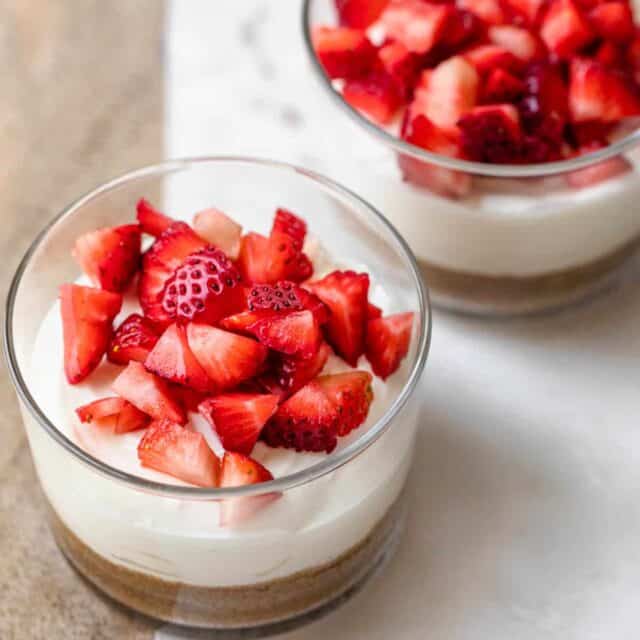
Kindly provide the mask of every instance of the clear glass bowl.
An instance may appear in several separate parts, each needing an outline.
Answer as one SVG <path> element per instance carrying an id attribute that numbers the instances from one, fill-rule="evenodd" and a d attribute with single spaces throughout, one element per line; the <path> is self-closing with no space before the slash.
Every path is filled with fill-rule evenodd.
<path id="1" fill-rule="evenodd" d="M 602 150 L 564 161 L 531 165 L 499 165 L 466 161 L 439 155 L 410 144 L 397 137 L 398 124 L 386 131 L 351 107 L 325 74 L 314 53 L 311 38 L 312 26 L 337 24 L 334 0 L 303 0 L 302 27 L 313 74 L 336 109 L 328 120 L 327 135 L 335 134 L 336 155 L 331 161 L 338 179 L 361 194 L 385 214 L 409 242 L 429 283 L 433 304 L 458 311 L 491 315 L 506 315 L 535 312 L 560 307 L 601 290 L 615 281 L 640 244 L 640 217 L 636 213 L 640 190 L 637 166 L 640 161 L 640 129 Z M 451 178 L 469 191 L 463 196 L 440 195 L 429 188 L 428 181 L 436 173 Z M 594 173 L 629 161 L 633 169 L 593 186 L 581 186 Z"/>
<path id="2" fill-rule="evenodd" d="M 36 469 L 48 503 L 52 529 L 59 546 L 76 569 L 109 596 L 142 613 L 179 624 L 215 628 L 267 627 L 288 620 L 304 621 L 311 612 L 325 610 L 361 584 L 391 551 L 402 525 L 402 491 L 412 455 L 418 405 L 415 389 L 425 363 L 430 342 L 431 318 L 428 298 L 416 261 L 404 241 L 383 216 L 356 195 L 325 178 L 295 167 L 268 161 L 221 157 L 174 161 L 138 170 L 103 185 L 66 208 L 38 235 L 19 266 L 8 295 L 5 332 L 6 356 L 19 399 Z M 284 206 L 304 216 L 319 242 L 350 265 L 366 267 L 379 291 L 391 292 L 388 311 L 415 310 L 415 323 L 410 351 L 401 369 L 381 389 L 373 422 L 361 428 L 331 455 L 316 456 L 308 467 L 261 485 L 223 489 L 206 489 L 145 479 L 128 470 L 108 465 L 77 444 L 70 426 L 73 406 L 66 406 L 60 349 L 37 340 L 43 319 L 57 305 L 58 285 L 80 277 L 70 252 L 77 235 L 100 226 L 122 224 L 133 219 L 136 201 L 144 195 L 169 212 L 184 212 L 184 218 L 212 205 L 229 212 L 248 229 L 267 232 L 276 206 Z M 218 526 L 217 513 L 221 499 L 238 503 L 280 493 L 243 525 L 231 529 Z"/>

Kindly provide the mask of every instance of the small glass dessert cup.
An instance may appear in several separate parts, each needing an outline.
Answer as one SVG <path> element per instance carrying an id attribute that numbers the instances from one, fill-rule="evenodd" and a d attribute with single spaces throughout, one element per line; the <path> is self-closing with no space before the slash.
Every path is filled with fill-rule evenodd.
<path id="1" fill-rule="evenodd" d="M 50 523 L 57 543 L 73 566 L 100 590 L 126 606 L 153 617 L 183 625 L 223 629 L 276 628 L 283 622 L 303 622 L 314 612 L 325 611 L 363 583 L 392 551 L 403 524 L 403 487 L 412 456 L 419 404 L 415 391 L 428 353 L 431 319 L 428 298 L 414 258 L 404 241 L 380 214 L 354 194 L 326 179 L 290 165 L 240 158 L 205 158 L 169 162 L 136 171 L 103 185 L 68 207 L 37 237 L 18 268 L 8 296 L 5 335 L 6 356 L 19 399 L 35 465 L 49 507 Z M 384 304 L 415 312 L 411 346 L 401 367 L 388 381 L 373 383 L 376 396 L 367 423 L 351 434 L 330 454 L 301 454 L 289 449 L 270 449 L 261 443 L 276 479 L 259 485 L 210 489 L 186 485 L 163 475 L 144 477 L 112 460 L 101 460 L 99 446 L 80 440 L 71 426 L 74 406 L 66 399 L 59 335 L 42 334 L 48 312 L 56 307 L 59 283 L 76 280 L 79 271 L 70 254 L 76 238 L 87 230 L 130 222 L 137 200 L 144 194 L 169 211 L 195 212 L 216 203 L 249 229 L 267 228 L 276 205 L 302 211 L 319 244 L 352 265 L 365 265 Z M 233 526 L 221 526 L 218 519 L 221 504 L 252 514 Z M 89 394 L 99 382 L 100 368 L 87 380 Z"/>
<path id="2" fill-rule="evenodd" d="M 307 52 L 322 90 L 338 108 L 339 119 L 331 119 L 340 153 L 330 160 L 338 178 L 380 208 L 409 242 L 427 279 L 433 304 L 455 311 L 485 315 L 510 315 L 534 313 L 561 307 L 601 291 L 615 282 L 640 245 L 640 218 L 636 214 L 640 190 L 640 129 L 622 132 L 611 145 L 590 153 L 559 161 L 534 164 L 494 164 L 464 160 L 434 153 L 399 138 L 399 123 L 381 127 L 352 106 L 342 97 L 340 81 L 334 83 L 326 74 L 314 51 L 311 32 L 315 26 L 338 25 L 334 0 L 304 0 L 302 23 Z"/>

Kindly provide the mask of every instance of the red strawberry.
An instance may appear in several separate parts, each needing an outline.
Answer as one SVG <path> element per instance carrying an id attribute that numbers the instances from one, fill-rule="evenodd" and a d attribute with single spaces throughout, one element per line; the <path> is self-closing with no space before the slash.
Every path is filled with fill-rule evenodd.
<path id="1" fill-rule="evenodd" d="M 592 145 L 596 144 L 598 149 L 602 146 L 606 146 L 608 142 L 608 138 L 616 124 L 614 123 L 605 123 L 598 121 L 588 121 L 581 123 L 574 123 L 571 127 L 571 133 L 575 146 L 593 149 Z"/>
<path id="2" fill-rule="evenodd" d="M 397 370 L 402 360 L 408 352 L 413 324 L 413 313 L 407 312 L 393 315 L 369 321 L 367 329 L 367 343 L 366 354 L 375 374 L 381 378 L 386 379 Z"/>
<path id="3" fill-rule="evenodd" d="M 579 189 L 595 185 L 602 182 L 626 173 L 632 169 L 632 165 L 622 156 L 617 156 L 588 167 L 570 172 L 565 175 L 567 183 L 573 188 Z M 587 146 L 580 148 L 579 155 L 589 153 L 604 147 L 606 145 L 595 142 Z"/>
<path id="4" fill-rule="evenodd" d="M 141 315 L 137 314 L 131 314 L 117 328 L 111 340 L 107 354 L 108 360 L 116 364 L 126 364 L 131 360 L 143 362 L 155 345 L 159 335 L 154 325 Z"/>
<path id="5" fill-rule="evenodd" d="M 145 199 L 140 199 L 137 204 L 137 219 L 140 226 L 144 232 L 156 237 L 160 235 L 175 221 L 157 210 Z"/>
<path id="6" fill-rule="evenodd" d="M 500 68 L 512 72 L 518 71 L 521 66 L 521 62 L 509 51 L 503 47 L 492 44 L 481 44 L 467 50 L 463 55 L 466 60 L 472 64 L 479 74 L 485 74 L 496 68 Z"/>
<path id="7" fill-rule="evenodd" d="M 141 411 L 149 415 L 156 420 L 165 418 L 183 425 L 186 421 L 185 413 L 171 392 L 167 383 L 161 378 L 146 370 L 140 362 L 131 361 L 115 380 L 111 386 L 118 395 L 127 400 Z"/>
<path id="8" fill-rule="evenodd" d="M 172 394 L 184 409 L 187 412 L 197 412 L 199 404 L 209 396 L 209 393 L 205 393 L 194 391 L 193 389 L 177 384 L 171 384 L 170 386 Z"/>
<path id="9" fill-rule="evenodd" d="M 257 337 L 260 342 L 271 349 L 289 355 L 293 355 L 303 358 L 310 358 L 317 352 L 321 339 L 320 328 L 311 311 L 304 310 L 284 314 L 278 313 L 270 314 L 254 323 L 249 328 L 250 332 Z"/>
<path id="10" fill-rule="evenodd" d="M 139 266 L 140 256 L 141 235 L 139 226 L 135 224 L 109 228 L 104 228 L 84 234 L 77 239 L 72 253 L 74 257 L 84 271 L 90 278 L 93 284 L 109 291 L 121 292 L 128 286 Z"/>
<path id="11" fill-rule="evenodd" d="M 273 447 L 282 447 L 295 449 L 296 451 L 331 452 L 336 447 L 339 415 L 336 408 L 317 382 L 312 381 L 297 392 L 281 405 L 274 416 L 263 429 L 261 437 L 268 444 Z"/>
<path id="12" fill-rule="evenodd" d="M 344 436 L 360 426 L 366 419 L 373 397 L 373 391 L 371 387 L 372 377 L 370 373 L 363 371 L 350 371 L 350 372 L 321 376 L 315 380 L 333 404 L 338 414 L 338 436 Z"/>
<path id="13" fill-rule="evenodd" d="M 490 41 L 494 44 L 502 47 L 513 54 L 518 59 L 527 62 L 531 61 L 544 55 L 544 48 L 541 42 L 528 30 L 509 25 L 491 27 L 488 33 Z"/>
<path id="14" fill-rule="evenodd" d="M 605 2 L 594 7 L 589 13 L 589 19 L 592 29 L 601 37 L 607 40 L 622 44 L 626 43 L 633 39 L 635 31 L 634 24 L 633 13 L 631 8 L 627 2 L 617 1 Z"/>
<path id="15" fill-rule="evenodd" d="M 368 72 L 375 62 L 376 54 L 375 48 L 367 38 L 363 31 L 344 27 L 329 27 L 323 26 L 313 28 L 312 38 L 314 49 L 319 61 L 330 78 L 351 78 L 358 77 Z"/>
<path id="16" fill-rule="evenodd" d="M 345 26 L 360 29 L 364 29 L 376 21 L 390 0 L 335 0 L 335 4 L 339 15 L 340 23 Z"/>
<path id="17" fill-rule="evenodd" d="M 482 91 L 483 102 L 488 103 L 497 103 L 514 102 L 524 95 L 526 91 L 526 86 L 522 80 L 506 71 L 500 68 L 496 68 L 489 74 Z"/>
<path id="18" fill-rule="evenodd" d="M 211 425 L 218 435 L 225 450 L 250 455 L 266 422 L 275 412 L 278 406 L 278 396 L 274 395 L 238 393 L 232 393 L 208 398 L 199 405 L 198 410 Z"/>
<path id="19" fill-rule="evenodd" d="M 550 50 L 561 58 L 569 58 L 590 43 L 594 35 L 587 20 L 574 0 L 554 0 L 549 6 L 543 19 L 540 29 L 540 36 Z"/>
<path id="20" fill-rule="evenodd" d="M 347 80 L 344 85 L 342 93 L 344 100 L 354 108 L 378 124 L 387 124 L 392 121 L 395 115 L 404 102 L 403 96 L 393 78 L 385 72 L 373 72 L 364 77 Z"/>
<path id="21" fill-rule="evenodd" d="M 249 338 L 241 336 L 206 325 L 192 323 L 187 326 L 187 340 L 192 352 L 213 383 L 213 388 L 218 392 L 234 388 L 240 383 L 253 377 L 258 373 L 267 356 L 268 348 Z"/>
<path id="22" fill-rule="evenodd" d="M 295 242 L 295 249 L 302 250 L 307 232 L 307 226 L 305 221 L 286 209 L 280 208 L 276 211 L 273 223 L 271 233 L 280 232 L 290 236 Z"/>
<path id="23" fill-rule="evenodd" d="M 247 298 L 247 302 L 249 311 L 267 310 L 276 311 L 293 311 L 305 309 L 300 293 L 305 291 L 290 281 L 282 281 L 273 285 L 267 284 L 258 284 L 253 286 L 249 291 Z"/>
<path id="24" fill-rule="evenodd" d="M 256 233 L 249 233 L 241 239 L 240 250 L 237 265 L 241 273 L 244 280 L 249 283 L 263 283 L 268 281 L 267 266 L 267 254 L 269 242 L 268 238 Z"/>
<path id="25" fill-rule="evenodd" d="M 537 25 L 540 16 L 541 10 L 545 4 L 545 0 L 504 0 L 504 5 L 512 15 L 514 20 L 522 20 L 530 26 Z"/>
<path id="26" fill-rule="evenodd" d="M 182 427 L 168 419 L 161 419 L 153 422 L 146 431 L 138 446 L 138 457 L 142 465 L 172 476 L 188 483 L 204 487 L 217 487 L 220 474 L 220 461 L 207 445 L 205 438 L 201 434 Z"/>
<path id="27" fill-rule="evenodd" d="M 594 59 L 605 66 L 615 68 L 624 68 L 626 63 L 624 48 L 609 41 L 604 41 L 599 45 L 594 54 Z"/>
<path id="28" fill-rule="evenodd" d="M 276 282 L 280 280 L 289 280 L 295 282 L 300 282 L 309 278 L 313 272 L 313 267 L 307 255 L 297 248 L 299 242 L 288 234 L 276 230 L 271 233 L 267 244 L 266 269 L 267 282 Z"/>
<path id="29" fill-rule="evenodd" d="M 107 430 L 115 434 L 120 434 L 145 428 L 150 420 L 149 416 L 139 410 L 130 403 L 120 397 L 110 397 L 95 401 L 77 408 L 76 412 L 81 422 L 91 424 L 97 428 Z"/>
<path id="30" fill-rule="evenodd" d="M 570 65 L 569 104 L 572 119 L 576 122 L 582 122 L 592 120 L 599 120 L 605 122 L 613 122 L 628 117 L 640 115 L 640 93 L 625 76 L 611 69 L 606 68 L 594 61 L 575 58 Z"/>
<path id="31" fill-rule="evenodd" d="M 240 284 L 242 275 L 221 249 L 208 247 L 188 256 L 167 281 L 161 295 L 162 309 L 167 316 L 183 323 L 194 321 L 214 324 L 222 318 L 242 308 L 244 304 L 244 293 Z"/>
<path id="32" fill-rule="evenodd" d="M 380 66 L 393 82 L 398 96 L 402 100 L 406 100 L 411 96 L 420 68 L 420 57 L 405 46 L 400 42 L 391 42 L 379 48 L 378 55 Z"/>
<path id="33" fill-rule="evenodd" d="M 502 4 L 499 0 L 460 0 L 459 6 L 473 13 L 479 18 L 485 22 L 492 25 L 499 25 L 504 23 L 506 19 Z"/>
<path id="34" fill-rule="evenodd" d="M 542 116 L 555 114 L 563 121 L 567 119 L 569 115 L 567 86 L 560 65 L 556 65 L 546 62 L 539 62 L 528 66 L 524 78 L 528 93 L 532 96 L 536 96 Z"/>
<path id="35" fill-rule="evenodd" d="M 177 324 L 172 324 L 164 332 L 144 362 L 145 368 L 155 374 L 174 383 L 189 387 L 199 392 L 205 392 L 210 389 L 211 383 L 207 375 L 188 346 L 185 329 Z"/>
<path id="36" fill-rule="evenodd" d="M 171 321 L 171 317 L 165 312 L 162 306 L 161 294 L 167 281 L 187 257 L 198 250 L 205 248 L 206 244 L 185 222 L 175 222 L 163 231 L 143 257 L 143 266 L 138 288 L 139 297 L 144 314 L 151 320 L 160 324 L 168 325 Z"/>
<path id="37" fill-rule="evenodd" d="M 482 20 L 477 17 L 473 12 L 453 6 L 450 3 L 447 7 L 448 15 L 444 31 L 442 35 L 442 39 L 437 48 L 439 55 L 443 52 L 455 53 L 472 42 L 484 37 L 486 28 Z"/>
<path id="38" fill-rule="evenodd" d="M 367 320 L 370 320 L 378 318 L 382 316 L 382 312 L 381 308 L 369 302 L 367 310 Z"/>
<path id="39" fill-rule="evenodd" d="M 237 258 L 240 247 L 240 242 L 242 231 L 242 226 L 237 223 L 224 213 L 216 209 L 208 209 L 195 214 L 193 221 L 193 225 L 196 233 L 210 244 L 220 249 L 228 256 L 233 259 Z"/>
<path id="40" fill-rule="evenodd" d="M 60 305 L 62 321 L 64 349 L 64 365 L 66 377 L 70 384 L 77 384 L 85 378 L 98 366 L 109 344 L 112 332 L 112 321 L 120 310 L 123 297 L 119 294 L 83 286 L 68 284 L 60 286 Z"/>
<path id="41" fill-rule="evenodd" d="M 338 354 L 353 366 L 357 365 L 358 358 L 364 351 L 365 327 L 368 303 L 369 276 L 363 273 L 359 274 L 352 271 L 334 271 L 321 280 L 309 284 L 308 288 L 320 298 L 329 307 L 331 314 L 326 325 L 327 338 Z"/>

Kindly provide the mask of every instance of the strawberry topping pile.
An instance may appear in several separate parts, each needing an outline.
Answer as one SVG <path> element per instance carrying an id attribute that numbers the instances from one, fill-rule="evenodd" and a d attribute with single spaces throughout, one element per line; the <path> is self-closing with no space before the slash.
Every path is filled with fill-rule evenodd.
<path id="1" fill-rule="evenodd" d="M 335 0 L 339 26 L 316 26 L 313 31 L 313 45 L 319 61 L 347 102 L 379 125 L 393 125 L 398 120 L 399 137 L 416 146 L 441 155 L 485 163 L 508 164 L 532 164 L 556 161 L 587 153 L 608 145 L 619 128 L 640 115 L 640 26 L 635 25 L 630 0 L 346 0 Z M 413 158 L 400 156 L 399 163 L 405 180 L 450 197 L 465 196 L 473 184 L 469 175 L 427 164 Z M 630 169 L 623 158 L 595 171 L 566 175 L 570 186 L 585 186 Z"/>
<path id="2" fill-rule="evenodd" d="M 338 271 L 313 279 L 313 263 L 305 251 L 307 223 L 291 211 L 277 209 L 269 236 L 242 232 L 242 227 L 220 210 L 210 209 L 196 213 L 193 226 L 176 221 L 142 199 L 137 206 L 137 224 L 101 229 L 79 237 L 73 254 L 96 287 L 66 284 L 60 290 L 66 374 L 70 385 L 82 382 L 98 367 L 105 354 L 110 362 L 121 367 L 110 386 L 116 395 L 99 399 L 75 410 L 84 428 L 96 428 L 117 436 L 143 430 L 138 447 L 139 464 L 191 484 L 207 487 L 244 485 L 272 480 L 270 472 L 251 457 L 258 442 L 301 451 L 330 453 L 342 438 L 365 423 L 373 397 L 373 374 L 355 367 L 365 358 L 374 374 L 384 379 L 395 372 L 408 352 L 414 313 L 387 315 L 369 300 L 369 275 L 350 271 Z M 230 525 L 276 496 L 271 494 L 258 500 L 225 501 L 221 507 L 221 520 Z M 331 357 L 343 359 L 339 374 L 324 371 Z M 149 248 L 140 255 L 142 233 L 152 236 Z M 125 301 L 126 313 L 113 325 Z M 209 443 L 219 441 L 220 451 Z"/>

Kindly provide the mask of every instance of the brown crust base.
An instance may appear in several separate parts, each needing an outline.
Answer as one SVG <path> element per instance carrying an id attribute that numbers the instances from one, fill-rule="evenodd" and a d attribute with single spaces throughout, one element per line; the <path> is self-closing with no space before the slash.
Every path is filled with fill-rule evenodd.
<path id="1" fill-rule="evenodd" d="M 573 268 L 530 277 L 489 276 L 446 269 L 426 261 L 418 261 L 436 305 L 457 311 L 490 315 L 513 315 L 539 312 L 554 309 L 580 300 L 605 288 L 612 282 L 620 268 L 640 248 L 640 236 L 611 253 L 595 261 Z"/>
<path id="2" fill-rule="evenodd" d="M 92 583 L 115 600 L 134 610 L 161 620 L 183 625 L 224 629 L 252 627 L 266 625 L 292 618 L 314 610 L 337 598 L 363 579 L 369 569 L 376 565 L 388 543 L 395 533 L 402 516 L 401 504 L 399 499 L 364 540 L 329 564 L 296 573 L 288 577 L 246 586 L 211 588 L 166 581 L 116 564 L 97 554 L 71 532 L 51 508 L 50 521 L 56 541 L 73 566 Z"/>

